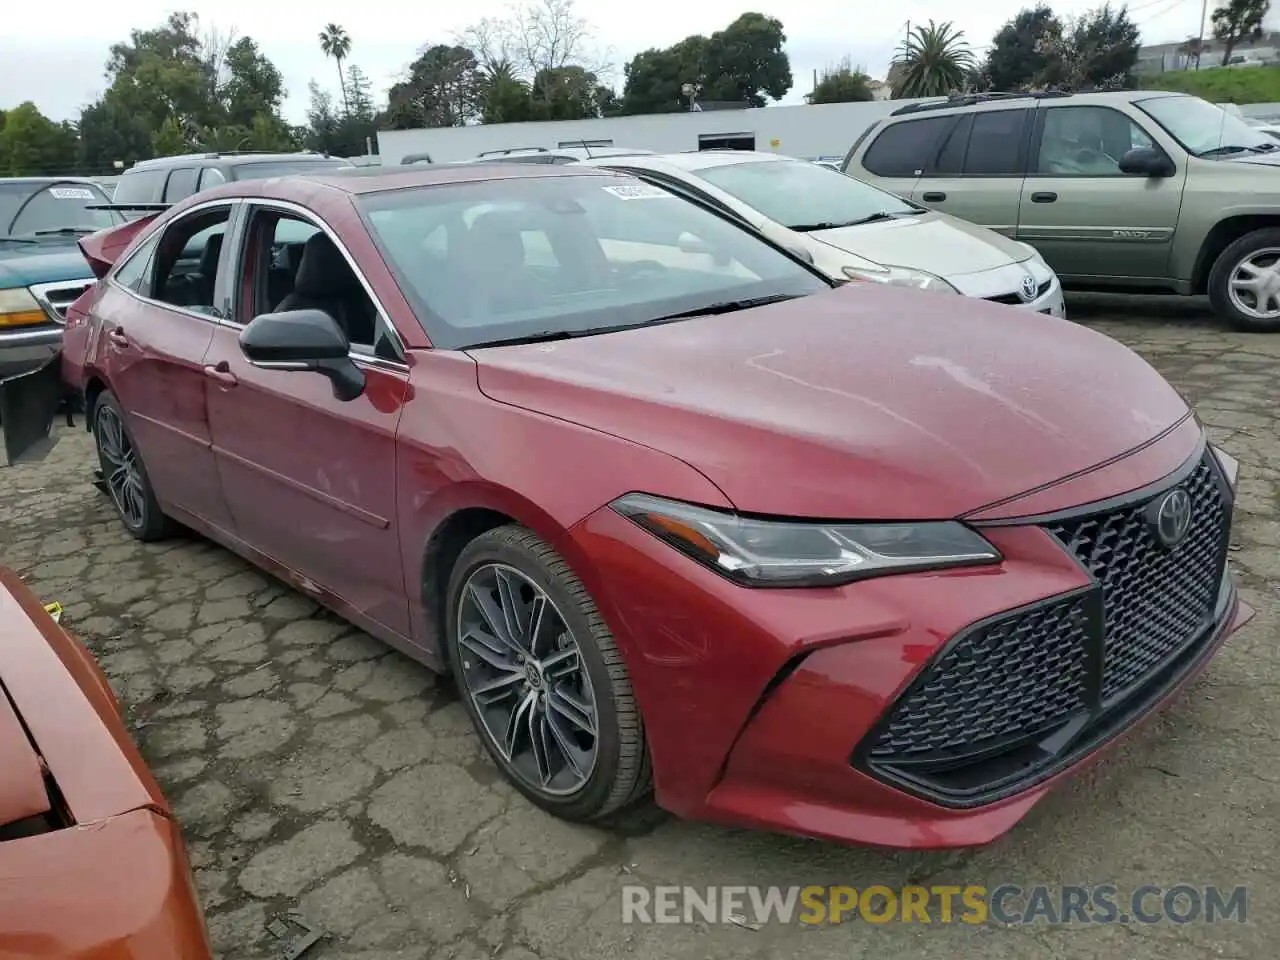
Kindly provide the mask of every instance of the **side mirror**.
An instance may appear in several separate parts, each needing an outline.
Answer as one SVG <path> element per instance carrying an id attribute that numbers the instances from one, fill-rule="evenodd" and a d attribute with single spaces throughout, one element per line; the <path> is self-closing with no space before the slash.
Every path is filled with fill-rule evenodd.
<path id="1" fill-rule="evenodd" d="M 242 352 L 250 363 L 262 369 L 286 371 L 312 371 L 325 376 L 331 381 L 335 398 L 342 401 L 355 400 L 365 388 L 365 374 L 350 358 L 348 340 L 334 319 L 324 311 L 312 309 L 258 315 L 242 330 L 239 339 Z"/>
<path id="2" fill-rule="evenodd" d="M 1119 168 L 1123 174 L 1162 178 L 1173 176 L 1176 171 L 1173 161 L 1162 151 L 1153 147 L 1139 147 L 1129 151 L 1120 159 Z"/>

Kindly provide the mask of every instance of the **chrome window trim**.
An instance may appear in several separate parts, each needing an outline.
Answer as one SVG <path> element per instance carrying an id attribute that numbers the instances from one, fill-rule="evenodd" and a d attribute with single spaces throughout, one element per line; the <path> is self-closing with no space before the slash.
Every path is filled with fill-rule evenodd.
<path id="1" fill-rule="evenodd" d="M 159 229 L 166 230 L 174 223 L 184 219 L 189 215 L 220 207 L 229 208 L 228 222 L 236 204 L 247 204 L 254 207 L 270 207 L 298 216 L 311 222 L 326 234 L 342 255 L 370 298 L 401 354 L 407 356 L 407 351 L 399 334 L 382 304 L 346 246 L 329 226 L 315 214 L 297 203 L 266 198 L 235 197 L 208 200 L 194 205 Z M 241 331 L 245 325 L 232 320 L 196 311 L 141 295 L 116 280 L 116 273 L 152 239 L 153 232 L 149 232 L 138 250 L 125 261 L 114 266 L 105 279 L 110 286 L 141 302 L 179 315 L 193 318 L 232 330 Z M 397 372 L 408 372 L 408 363 L 375 356 L 372 352 L 352 349 L 348 355 L 353 361 Z"/>

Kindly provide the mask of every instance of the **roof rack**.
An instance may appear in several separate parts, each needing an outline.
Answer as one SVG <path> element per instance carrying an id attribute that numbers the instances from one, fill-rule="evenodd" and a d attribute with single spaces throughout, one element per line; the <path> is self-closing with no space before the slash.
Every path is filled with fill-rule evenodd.
<path id="1" fill-rule="evenodd" d="M 1023 99 L 1046 99 L 1068 97 L 1071 93 L 1063 91 L 1044 91 L 1040 92 L 1026 92 L 966 94 L 928 102 L 907 104 L 892 111 L 889 116 L 897 116 L 941 109 L 972 106 L 984 103 Z"/>
<path id="2" fill-rule="evenodd" d="M 485 151 L 477 154 L 477 157 L 495 156 L 526 152 L 547 152 L 546 148 L 538 146 L 533 146 L 529 147 L 518 147 Z"/>

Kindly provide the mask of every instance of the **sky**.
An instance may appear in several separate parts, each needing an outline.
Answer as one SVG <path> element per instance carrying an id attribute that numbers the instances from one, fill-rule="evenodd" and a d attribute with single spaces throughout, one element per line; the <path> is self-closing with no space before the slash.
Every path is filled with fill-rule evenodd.
<path id="1" fill-rule="evenodd" d="M 914 23 L 952 20 L 979 56 L 999 27 L 1027 3 L 1016 0 L 973 0 L 959 5 L 941 0 L 911 0 L 902 4 L 870 4 L 838 0 L 701 0 L 696 4 L 667 0 L 636 3 L 613 0 L 575 0 L 578 13 L 593 29 L 589 49 L 595 61 L 615 64 L 614 82 L 621 86 L 621 66 L 642 49 L 667 46 L 693 33 L 708 34 L 725 26 L 745 10 L 755 10 L 782 20 L 796 86 L 783 102 L 799 103 L 811 87 L 813 73 L 846 57 L 874 77 L 883 78 L 896 46 L 906 34 L 908 15 Z M 317 35 L 327 22 L 342 24 L 352 39 L 351 61 L 364 69 L 381 97 L 422 47 L 452 40 L 456 33 L 482 16 L 501 16 L 509 7 L 507 0 L 472 0 L 464 4 L 409 4 L 384 0 L 317 0 L 296 6 L 252 0 L 221 0 L 201 18 L 204 27 L 251 36 L 282 72 L 287 90 L 283 113 L 296 124 L 304 120 L 310 79 L 335 92 L 339 89 L 336 68 L 320 51 Z M 6 3 L 0 37 L 0 109 L 31 100 L 54 120 L 76 119 L 82 106 L 95 100 L 105 86 L 103 69 L 111 43 L 126 40 L 131 29 L 157 26 L 172 10 L 185 8 L 174 0 L 117 0 L 109 4 L 73 4 L 52 14 L 40 3 Z M 1200 0 L 1131 0 L 1130 11 L 1146 43 L 1178 42 L 1198 32 L 1202 6 Z M 1051 5 L 1060 15 L 1069 16 L 1097 6 L 1100 0 L 1059 0 Z"/>

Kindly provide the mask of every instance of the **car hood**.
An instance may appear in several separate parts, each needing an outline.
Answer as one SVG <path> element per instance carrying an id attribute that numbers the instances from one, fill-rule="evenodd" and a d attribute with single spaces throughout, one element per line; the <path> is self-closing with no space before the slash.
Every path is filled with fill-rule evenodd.
<path id="1" fill-rule="evenodd" d="M 1230 155 L 1220 158 L 1224 162 L 1280 167 L 1280 150 L 1269 153 L 1261 154 L 1247 154 Z"/>
<path id="2" fill-rule="evenodd" d="M 50 282 L 92 279 L 92 273 L 76 243 L 78 238 L 72 237 L 63 244 L 62 239 L 42 241 L 38 245 L 0 242 L 0 289 Z"/>
<path id="3" fill-rule="evenodd" d="M 899 219 L 808 233 L 809 237 L 876 263 L 919 269 L 943 276 L 954 276 L 981 272 L 1028 259 L 1031 254 L 1023 245 L 989 229 L 938 212 L 929 212 Z"/>
<path id="4" fill-rule="evenodd" d="M 850 285 L 817 295 L 747 311 L 564 341 L 474 350 L 480 389 L 491 398 L 618 436 L 681 458 L 716 484 L 739 510 L 752 513 L 823 518 L 929 519 L 954 517 L 1098 466 L 1153 439 L 1189 414 L 1184 401 L 1159 374 L 1128 348 L 1085 327 L 983 301 L 872 285 Z"/>

